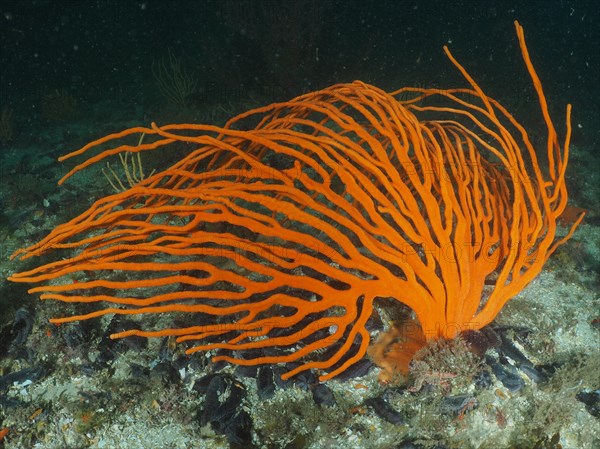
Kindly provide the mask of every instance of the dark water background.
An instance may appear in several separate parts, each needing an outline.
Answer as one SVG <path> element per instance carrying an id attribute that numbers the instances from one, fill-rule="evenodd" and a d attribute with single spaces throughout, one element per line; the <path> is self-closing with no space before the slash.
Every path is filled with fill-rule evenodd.
<path id="1" fill-rule="evenodd" d="M 261 104 L 282 100 L 332 84 L 360 79 L 389 90 L 408 85 L 447 88 L 467 85 L 445 56 L 441 47 L 448 44 L 456 58 L 468 69 L 487 94 L 503 102 L 534 133 L 545 134 L 537 102 L 519 52 L 513 21 L 517 18 L 524 27 L 531 56 L 545 88 L 553 118 L 559 131 L 564 129 L 565 103 L 573 103 L 574 143 L 596 149 L 600 140 L 600 41 L 598 9 L 593 0 L 529 1 L 356 1 L 196 0 L 97 1 L 1 0 L 0 5 L 0 108 L 11 108 L 15 139 L 27 146 L 48 124 L 48 111 L 44 111 L 44 99 L 66 93 L 77 100 L 77 117 L 94 115 L 99 125 L 74 146 L 115 129 L 103 130 L 101 124 L 127 109 L 129 118 L 145 125 L 154 119 L 162 123 L 185 120 L 203 120 L 192 114 L 174 114 L 165 110 L 151 67 L 171 52 L 197 81 L 190 103 L 197 109 L 240 103 L 250 98 Z M 73 148 L 56 149 L 57 155 Z"/>

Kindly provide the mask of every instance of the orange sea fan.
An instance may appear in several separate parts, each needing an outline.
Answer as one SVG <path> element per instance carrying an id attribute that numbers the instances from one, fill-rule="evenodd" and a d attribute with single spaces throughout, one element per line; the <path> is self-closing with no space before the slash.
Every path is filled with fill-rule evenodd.
<path id="1" fill-rule="evenodd" d="M 499 102 L 487 97 L 445 47 L 446 54 L 468 81 L 472 88 L 443 90 L 407 88 L 389 93 L 361 82 L 337 85 L 284 102 L 248 111 L 230 120 L 224 127 L 188 124 L 131 128 L 95 141 L 61 159 L 68 159 L 134 134 L 146 133 L 146 144 L 117 146 L 86 159 L 59 182 L 99 160 L 126 151 L 151 151 L 185 142 L 194 149 L 178 163 L 126 190 L 97 200 L 86 212 L 56 228 L 40 242 L 13 254 L 24 259 L 60 249 L 69 256 L 11 276 L 10 281 L 45 283 L 29 290 L 48 300 L 111 304 L 86 314 L 53 319 L 55 324 L 112 314 L 197 314 L 191 327 L 127 331 L 113 336 L 178 336 L 178 341 L 200 341 L 187 352 L 220 350 L 215 359 L 245 365 L 302 361 L 283 378 L 311 369 L 322 370 L 321 380 L 338 375 L 365 355 L 370 338 L 365 326 L 376 298 L 393 298 L 411 307 L 428 338 L 452 337 L 464 329 L 479 329 L 491 321 L 508 300 L 536 276 L 552 252 L 571 236 L 581 216 L 564 239 L 556 239 L 556 220 L 567 204 L 565 179 L 570 131 L 570 105 L 567 109 L 567 136 L 561 150 L 539 81 L 527 53 L 522 28 L 515 22 L 523 58 L 536 89 L 548 132 L 547 147 L 548 171 L 542 174 L 536 153 L 525 130 Z M 485 283 L 493 278 L 496 286 L 484 295 Z"/>

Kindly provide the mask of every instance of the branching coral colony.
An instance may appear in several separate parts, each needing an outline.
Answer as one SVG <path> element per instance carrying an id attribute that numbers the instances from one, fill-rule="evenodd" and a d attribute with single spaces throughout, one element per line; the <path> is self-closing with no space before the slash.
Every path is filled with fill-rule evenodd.
<path id="1" fill-rule="evenodd" d="M 53 319 L 53 324 L 82 320 L 109 314 L 185 314 L 191 327 L 127 331 L 111 336 L 177 336 L 179 341 L 199 341 L 188 353 L 218 349 L 215 359 L 243 365 L 300 361 L 282 377 L 289 377 L 308 369 L 320 369 L 322 381 L 342 372 L 365 355 L 370 338 L 365 326 L 377 298 L 393 298 L 412 308 L 428 339 L 453 337 L 465 329 L 478 329 L 491 322 L 507 301 L 536 276 L 555 249 L 571 237 L 582 216 L 563 239 L 556 239 L 556 221 L 568 202 L 565 181 L 570 132 L 570 109 L 568 105 L 565 144 L 559 145 L 539 79 L 529 58 L 521 25 L 515 24 L 522 55 L 536 90 L 547 129 L 547 173 L 542 173 L 535 150 L 524 128 L 501 104 L 487 96 L 444 46 L 446 54 L 472 87 L 445 90 L 408 88 L 389 93 L 361 82 L 340 84 L 284 102 L 254 109 L 230 119 L 224 127 L 190 124 L 138 127 L 104 137 L 60 159 L 65 161 L 109 142 L 117 146 L 88 158 L 59 181 L 107 157 L 123 153 L 149 151 L 184 143 L 193 149 L 183 160 L 127 189 L 96 201 L 86 212 L 54 229 L 45 239 L 12 255 L 24 259 L 60 249 L 63 258 L 11 276 L 10 281 L 40 283 L 29 292 L 64 302 L 108 303 L 90 313 Z M 150 141 L 133 146 L 115 142 L 144 132 Z M 484 296 L 484 284 L 495 278 L 494 290 Z"/>

